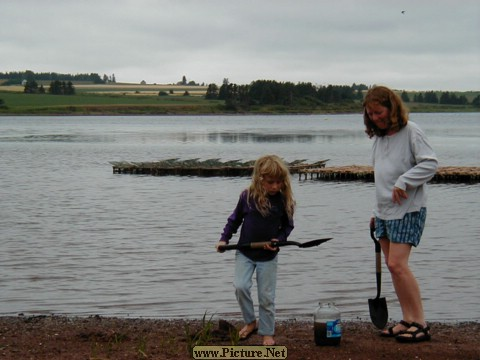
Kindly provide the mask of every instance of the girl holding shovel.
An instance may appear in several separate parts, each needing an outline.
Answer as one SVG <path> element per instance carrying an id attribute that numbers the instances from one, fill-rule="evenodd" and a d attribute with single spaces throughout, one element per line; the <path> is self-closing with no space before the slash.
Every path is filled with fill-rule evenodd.
<path id="1" fill-rule="evenodd" d="M 435 175 L 438 164 L 437 159 L 422 130 L 414 123 L 408 120 L 407 110 L 398 95 L 388 88 L 380 85 L 369 90 L 364 100 L 364 122 L 368 137 L 374 138 L 373 151 L 373 160 L 376 194 L 376 201 L 370 227 L 376 229 L 376 235 L 381 245 L 403 315 L 403 320 L 381 333 L 382 336 L 394 337 L 401 342 L 418 342 L 431 339 L 430 330 L 425 321 L 419 286 L 408 264 L 412 246 L 416 247 L 420 241 L 426 218 L 426 183 Z"/>
<path id="2" fill-rule="evenodd" d="M 292 192 L 289 169 L 277 155 L 267 155 L 260 158 L 255 162 L 251 185 L 240 194 L 239 200 L 233 212 L 228 219 L 220 239 L 216 246 L 217 252 L 224 252 L 221 247 L 227 244 L 242 224 L 238 244 L 249 244 L 263 242 L 270 242 L 260 248 L 242 248 L 236 251 L 235 258 L 235 275 L 234 284 L 236 297 L 244 319 L 245 325 L 239 332 L 240 339 L 245 340 L 256 332 L 263 336 L 263 346 L 275 346 L 274 334 L 275 330 L 275 297 L 278 247 L 271 245 L 277 242 L 286 241 L 294 227 L 293 218 L 295 203 Z M 251 295 L 252 277 L 255 270 L 256 276 L 259 305 L 259 320 L 257 324 L 253 301 Z"/>

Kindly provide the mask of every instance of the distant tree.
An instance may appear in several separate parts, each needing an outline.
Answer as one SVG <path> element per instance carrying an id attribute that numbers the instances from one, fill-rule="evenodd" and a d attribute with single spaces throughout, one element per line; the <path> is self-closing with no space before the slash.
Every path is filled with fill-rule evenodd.
<path id="1" fill-rule="evenodd" d="M 181 84 L 183 85 L 187 85 L 187 80 L 185 74 L 182 78 L 182 80 Z"/>
<path id="2" fill-rule="evenodd" d="M 0 108 L 7 108 L 5 101 L 2 99 L 0 99 Z"/>
<path id="3" fill-rule="evenodd" d="M 228 90 L 229 82 L 227 78 L 224 78 L 221 86 L 219 90 L 218 99 L 221 100 L 227 100 L 228 96 Z"/>
<path id="4" fill-rule="evenodd" d="M 329 103 L 344 102 L 352 101 L 356 98 L 355 93 L 352 87 L 348 86 L 329 85 L 325 87 L 325 86 L 319 88 L 317 92 L 317 98 L 321 101 L 325 103 Z"/>
<path id="5" fill-rule="evenodd" d="M 288 82 L 286 85 L 291 88 L 293 86 L 294 93 L 296 97 L 315 97 L 317 92 L 316 88 L 312 83 L 308 82 L 309 83 L 298 83 L 297 85 L 289 84 Z"/>
<path id="6" fill-rule="evenodd" d="M 35 81 L 35 75 L 33 71 L 27 70 L 26 72 L 25 70 L 25 75 L 24 75 L 26 80 L 31 82 Z"/>
<path id="7" fill-rule="evenodd" d="M 224 83 L 221 88 L 221 92 L 223 90 L 225 97 L 225 105 L 227 110 L 240 111 L 248 108 L 252 102 L 250 98 L 250 92 L 251 86 L 247 85 L 240 85 L 229 83 Z"/>
<path id="8" fill-rule="evenodd" d="M 410 102 L 410 99 L 407 92 L 405 91 L 403 91 L 401 95 L 401 97 L 402 101 L 406 102 Z"/>
<path id="9" fill-rule="evenodd" d="M 422 93 L 419 93 L 414 95 L 414 102 L 422 103 L 424 102 L 424 98 Z"/>
<path id="10" fill-rule="evenodd" d="M 357 89 L 355 90 L 356 92 L 355 99 L 359 100 L 363 100 L 363 91 L 361 89 Z"/>
<path id="11" fill-rule="evenodd" d="M 447 90 L 447 92 L 442 92 L 441 97 L 440 95 L 439 103 L 442 104 L 449 104 L 451 100 L 450 99 L 450 94 Z"/>
<path id="12" fill-rule="evenodd" d="M 72 82 L 70 80 L 67 84 L 64 80 L 63 82 L 57 80 L 50 82 L 50 86 L 48 92 L 53 95 L 74 95 L 75 93 L 75 89 Z"/>
<path id="13" fill-rule="evenodd" d="M 468 104 L 468 100 L 466 96 L 464 95 L 460 95 L 459 100 L 459 104 L 462 105 L 466 105 Z"/>
<path id="14" fill-rule="evenodd" d="M 358 85 L 354 83 L 352 85 L 352 89 L 355 91 L 361 91 L 368 90 L 368 89 L 367 85 L 363 84 L 358 84 Z"/>
<path id="15" fill-rule="evenodd" d="M 427 91 L 429 92 L 425 92 L 424 97 L 424 102 L 427 103 L 438 104 L 439 101 L 437 96 L 436 92 L 432 91 Z"/>
<path id="16" fill-rule="evenodd" d="M 183 94 L 183 96 L 190 96 L 190 93 L 187 91 L 186 90 Z"/>
<path id="17" fill-rule="evenodd" d="M 38 90 L 38 93 L 42 94 L 46 94 L 44 93 L 46 92 L 44 87 L 43 84 L 41 84 Z"/>
<path id="18" fill-rule="evenodd" d="M 93 73 L 89 75 L 90 76 L 86 78 L 89 79 L 91 79 L 89 80 L 93 81 L 93 83 L 97 84 L 104 83 L 104 82 L 98 74 L 95 74 Z"/>
<path id="19" fill-rule="evenodd" d="M 205 99 L 217 99 L 219 94 L 219 90 L 217 85 L 213 83 L 208 85 L 205 97 Z"/>
<path id="20" fill-rule="evenodd" d="M 55 80 L 50 83 L 50 86 L 48 90 L 48 93 L 55 95 L 57 95 L 61 94 L 61 83 L 59 80 Z"/>
<path id="21" fill-rule="evenodd" d="M 38 83 L 33 79 L 29 79 L 31 80 L 27 80 L 24 87 L 24 93 L 32 94 L 34 93 L 38 93 Z"/>
<path id="22" fill-rule="evenodd" d="M 159 91 L 158 96 L 169 96 L 167 92 L 165 91 Z"/>
<path id="23" fill-rule="evenodd" d="M 70 81 L 69 80 L 65 86 L 65 82 L 63 82 L 63 86 L 64 86 L 63 90 L 63 94 L 66 95 L 74 95 L 75 93 L 75 89 L 72 82 Z"/>
<path id="24" fill-rule="evenodd" d="M 478 95 L 472 100 L 471 104 L 475 106 L 480 106 L 480 95 Z"/>

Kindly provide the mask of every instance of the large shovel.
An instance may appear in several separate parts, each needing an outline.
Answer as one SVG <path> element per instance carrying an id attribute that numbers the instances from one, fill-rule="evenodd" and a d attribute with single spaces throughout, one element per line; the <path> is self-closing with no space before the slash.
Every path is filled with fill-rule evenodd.
<path id="1" fill-rule="evenodd" d="M 383 329 L 387 323 L 388 319 L 388 312 L 386 300 L 384 297 L 380 299 L 381 285 L 381 247 L 379 241 L 375 238 L 374 233 L 375 228 L 371 228 L 370 233 L 371 237 L 375 244 L 376 264 L 376 275 L 377 293 L 376 298 L 372 299 L 368 299 L 369 308 L 370 316 L 372 322 L 378 329 Z"/>
<path id="2" fill-rule="evenodd" d="M 293 241 L 271 242 L 256 242 L 244 244 L 239 244 L 225 245 L 219 246 L 219 250 L 247 249 L 263 249 L 266 244 L 270 244 L 272 246 L 276 246 L 280 247 L 292 245 L 297 246 L 301 248 L 307 248 L 317 246 L 333 238 L 324 238 L 322 239 L 318 239 L 302 243 L 297 242 Z"/>

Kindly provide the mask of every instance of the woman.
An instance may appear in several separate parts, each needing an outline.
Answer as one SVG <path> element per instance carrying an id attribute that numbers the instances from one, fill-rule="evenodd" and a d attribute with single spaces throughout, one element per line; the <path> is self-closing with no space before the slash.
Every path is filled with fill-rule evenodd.
<path id="1" fill-rule="evenodd" d="M 382 332 L 381 336 L 394 337 L 401 342 L 419 342 L 431 339 L 430 328 L 426 325 L 419 286 L 414 275 L 409 267 L 408 262 L 412 247 L 418 246 L 426 220 L 426 184 L 434 175 L 438 166 L 437 158 L 421 129 L 414 123 L 408 120 L 407 110 L 399 96 L 387 87 L 378 86 L 369 90 L 364 100 L 364 121 L 367 135 L 374 140 L 372 157 L 375 177 L 376 199 L 373 216 L 370 221 L 370 227 L 376 229 L 376 235 L 379 239 L 404 319 Z"/>

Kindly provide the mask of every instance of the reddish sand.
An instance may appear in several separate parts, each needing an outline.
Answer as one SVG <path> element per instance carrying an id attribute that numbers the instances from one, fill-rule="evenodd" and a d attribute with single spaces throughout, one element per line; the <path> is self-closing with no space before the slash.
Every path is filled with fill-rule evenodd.
<path id="1" fill-rule="evenodd" d="M 105 318 L 97 316 L 86 318 L 71 318 L 59 316 L 20 317 L 0 317 L 0 358 L 17 360 L 38 359 L 98 360 L 103 359 L 192 359 L 189 350 L 193 344 L 193 336 L 206 327 L 202 320 L 169 320 Z M 378 330 L 369 322 L 342 322 L 343 332 L 340 346 L 315 346 L 312 323 L 292 321 L 277 322 L 276 335 L 277 344 L 287 348 L 288 359 L 402 359 L 464 359 L 480 360 L 480 324 L 476 322 L 456 323 L 430 323 L 432 336 L 431 341 L 414 344 L 402 344 L 391 338 L 382 338 L 378 336 Z M 210 323 L 212 330 L 201 345 L 232 345 L 232 336 L 223 328 L 232 325 L 239 330 L 241 323 L 218 321 Z M 257 334 L 246 340 L 238 345 L 261 345 L 262 338 Z"/>

